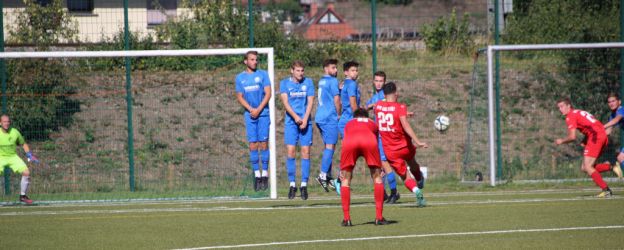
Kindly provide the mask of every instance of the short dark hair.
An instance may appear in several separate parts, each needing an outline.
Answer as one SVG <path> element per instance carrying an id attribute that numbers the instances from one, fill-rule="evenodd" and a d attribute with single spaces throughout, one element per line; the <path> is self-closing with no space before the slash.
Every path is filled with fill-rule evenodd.
<path id="1" fill-rule="evenodd" d="M 559 98 L 557 102 L 557 104 L 560 103 L 564 103 L 568 105 L 571 105 L 571 101 L 569 97 L 561 97 L 563 98 Z"/>
<path id="2" fill-rule="evenodd" d="M 343 71 L 347 71 L 352 67 L 359 67 L 359 63 L 354 61 L 348 61 L 343 64 Z"/>
<path id="3" fill-rule="evenodd" d="M 378 71 L 374 73 L 374 76 L 379 76 L 383 77 L 384 81 L 386 80 L 386 73 L 383 71 Z"/>
<path id="4" fill-rule="evenodd" d="M 368 118 L 368 111 L 365 109 L 360 107 L 354 111 L 353 116 L 355 118 Z"/>
<path id="5" fill-rule="evenodd" d="M 338 60 L 336 59 L 327 59 L 323 61 L 323 67 L 326 67 L 330 65 L 336 65 L 338 64 Z"/>
<path id="6" fill-rule="evenodd" d="M 258 54 L 258 52 L 253 50 L 251 51 L 246 52 L 246 54 L 244 56 L 244 60 L 247 60 L 249 55 L 253 55 L 257 56 Z"/>
<path id="7" fill-rule="evenodd" d="M 619 94 L 615 92 L 610 92 L 607 97 L 607 102 L 608 100 L 608 99 L 612 97 L 616 98 L 616 100 L 620 100 Z"/>
<path id="8" fill-rule="evenodd" d="M 395 83 L 393 82 L 388 82 L 383 86 L 383 90 L 385 95 L 392 94 L 396 93 L 397 88 Z"/>

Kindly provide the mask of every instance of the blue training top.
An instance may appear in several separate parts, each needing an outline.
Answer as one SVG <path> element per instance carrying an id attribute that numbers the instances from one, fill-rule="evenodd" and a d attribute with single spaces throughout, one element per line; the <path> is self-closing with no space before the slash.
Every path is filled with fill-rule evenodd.
<path id="1" fill-rule="evenodd" d="M 283 79 L 280 83 L 280 94 L 287 94 L 288 98 L 288 102 L 291 107 L 296 114 L 302 118 L 304 116 L 308 102 L 308 97 L 315 96 L 314 85 L 311 79 L 305 77 L 301 83 L 293 81 L 294 80 L 290 77 Z M 295 120 L 291 115 L 286 112 L 286 124 L 295 124 Z"/>
<path id="2" fill-rule="evenodd" d="M 357 82 L 351 79 L 345 79 L 343 88 L 341 92 L 342 115 L 341 116 L 348 120 L 349 120 L 353 117 L 353 113 L 350 102 L 350 97 L 355 96 L 356 100 L 356 105 L 360 106 L 360 91 Z"/>
<path id="3" fill-rule="evenodd" d="M 260 104 L 265 96 L 264 88 L 271 85 L 269 77 L 266 71 L 262 70 L 256 70 L 255 72 L 249 73 L 245 71 L 238 74 L 235 81 L 236 89 L 236 93 L 242 93 L 244 98 L 249 104 L 253 108 L 257 108 Z M 267 104 L 259 115 L 261 116 L 265 116 L 269 115 L 269 109 Z M 249 111 L 245 109 L 245 113 L 249 113 Z"/>
<path id="4" fill-rule="evenodd" d="M 613 120 L 616 116 L 620 116 L 623 117 L 623 119 L 622 119 L 616 124 L 613 126 L 619 126 L 620 128 L 620 129 L 624 130 L 624 109 L 621 105 L 620 107 L 617 108 L 616 112 L 613 112 L 611 113 L 608 121 L 609 121 Z"/>
<path id="5" fill-rule="evenodd" d="M 334 97 L 340 95 L 340 91 L 338 87 L 339 84 L 337 79 L 334 77 L 329 75 L 325 75 L 319 80 L 318 85 L 318 102 L 317 109 L 315 117 L 315 122 L 321 124 L 337 124 L 338 122 L 337 108 L 334 102 Z"/>

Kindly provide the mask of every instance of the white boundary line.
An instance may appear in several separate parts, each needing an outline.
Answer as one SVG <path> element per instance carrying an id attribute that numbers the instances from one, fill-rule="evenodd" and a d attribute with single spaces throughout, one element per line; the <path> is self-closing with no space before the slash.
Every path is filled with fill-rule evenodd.
<path id="1" fill-rule="evenodd" d="M 423 238 L 428 237 L 460 236 L 480 235 L 499 234 L 521 233 L 542 232 L 576 231 L 585 230 L 619 229 L 624 228 L 624 225 L 613 225 L 609 226 L 579 227 L 555 228 L 529 229 L 503 230 L 487 231 L 459 232 L 455 232 L 431 234 L 416 234 L 408 235 L 386 236 L 351 238 L 332 239 L 314 240 L 293 241 L 283 242 L 274 242 L 251 244 L 229 245 L 214 246 L 191 248 L 183 248 L 177 250 L 190 250 L 213 249 L 233 248 L 252 247 L 261 247 L 281 245 L 293 245 L 313 243 L 341 242 L 348 241 L 363 241 L 385 239 Z"/>
<path id="2" fill-rule="evenodd" d="M 129 214 L 152 213 L 194 212 L 250 211 L 264 211 L 287 210 L 320 209 L 336 209 L 341 207 L 341 204 L 330 204 L 326 205 L 319 205 L 309 206 L 305 205 L 297 206 L 269 207 L 228 207 L 224 206 L 216 207 L 192 207 L 160 208 L 115 209 L 64 210 L 50 211 L 32 211 L 22 210 L 6 212 L 0 212 L 0 217 L 7 216 L 26 216 L 49 215 L 68 215 L 91 214 Z M 429 202 L 429 206 L 453 206 L 476 205 L 503 204 L 526 203 L 564 202 L 582 201 L 589 200 L 619 200 L 624 199 L 624 197 L 617 196 L 606 199 L 590 197 L 562 198 L 534 198 L 520 199 L 498 200 L 477 200 L 455 201 Z M 415 206 L 414 202 L 407 202 L 402 204 L 392 205 L 398 207 L 406 207 Z M 373 207 L 376 205 L 372 204 L 352 204 L 351 207 Z"/>

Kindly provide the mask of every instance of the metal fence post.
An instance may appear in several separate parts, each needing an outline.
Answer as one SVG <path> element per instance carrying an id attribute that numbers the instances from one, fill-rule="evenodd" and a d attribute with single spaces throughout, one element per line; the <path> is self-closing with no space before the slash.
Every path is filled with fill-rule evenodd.
<path id="1" fill-rule="evenodd" d="M 131 88 L 132 90 L 131 71 L 131 58 L 125 56 L 126 82 L 126 91 L 127 113 L 128 152 L 129 170 L 129 181 L 130 191 L 133 192 L 135 191 L 135 184 L 134 153 L 133 138 L 132 105 L 132 95 Z M 128 17 L 128 0 L 124 0 L 124 50 L 130 50 L 130 40 Z"/>

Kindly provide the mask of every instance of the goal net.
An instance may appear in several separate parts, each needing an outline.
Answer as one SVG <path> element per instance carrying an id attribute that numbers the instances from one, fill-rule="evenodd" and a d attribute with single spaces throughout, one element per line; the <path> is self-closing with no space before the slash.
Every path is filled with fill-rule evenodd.
<path id="1" fill-rule="evenodd" d="M 505 45 L 491 46 L 475 60 L 470 97 L 469 120 L 467 130 L 467 149 L 464 156 L 463 173 L 466 180 L 476 179 L 476 174 L 480 173 L 494 186 L 497 182 L 522 181 L 575 181 L 590 180 L 580 169 L 584 149 L 580 144 L 584 136 L 578 131 L 576 142 L 558 146 L 554 143 L 555 139 L 566 137 L 567 131 L 565 120 L 556 106 L 557 99 L 564 97 L 570 97 L 574 108 L 586 110 L 603 123 L 607 122 L 611 112 L 607 105 L 607 95 L 611 92 L 620 93 L 622 72 L 620 64 L 621 53 L 624 43 L 600 43 L 594 44 Z M 597 162 L 609 161 L 615 164 L 615 157 L 620 147 L 620 128 L 615 128 L 609 138 L 609 144 Z M 608 179 L 612 177 L 612 173 L 602 173 Z M 496 52 L 500 57 L 496 65 Z"/>
<path id="2" fill-rule="evenodd" d="M 249 153 L 242 108 L 235 98 L 235 76 L 244 70 L 243 55 L 250 50 L 259 51 L 259 68 L 268 71 L 274 91 L 274 56 L 272 48 L 244 49 L 117 51 L 0 52 L 6 71 L 6 111 L 41 161 L 40 165 L 28 164 L 32 174 L 30 193 L 32 198 L 41 201 L 85 200 L 186 199 L 239 196 L 276 198 L 275 117 L 274 96 L 269 103 L 271 122 L 269 148 L 271 152 L 269 191 L 257 192 L 253 191 L 253 175 L 249 161 Z M 14 201 L 19 189 L 19 175 L 11 174 L 3 179 L 4 201 Z"/>

